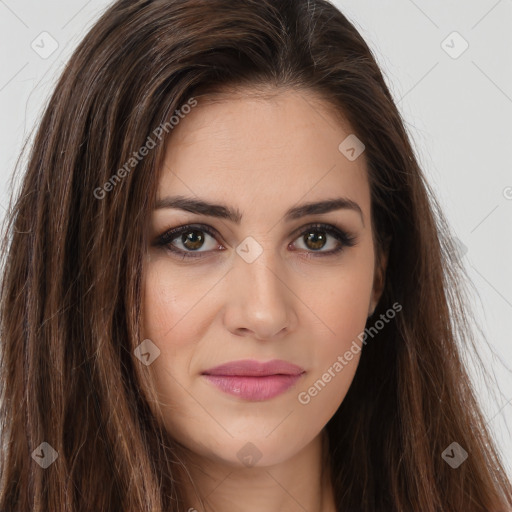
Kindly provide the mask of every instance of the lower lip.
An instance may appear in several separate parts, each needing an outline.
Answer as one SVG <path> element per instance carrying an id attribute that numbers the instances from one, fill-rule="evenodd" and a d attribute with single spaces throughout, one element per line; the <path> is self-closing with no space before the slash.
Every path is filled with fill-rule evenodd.
<path id="1" fill-rule="evenodd" d="M 204 375 L 211 383 L 221 390 L 227 393 L 241 398 L 246 400 L 257 401 L 268 400 L 285 392 L 299 380 L 302 374 L 297 375 L 280 375 L 258 376 L 234 376 L 212 375 Z"/>

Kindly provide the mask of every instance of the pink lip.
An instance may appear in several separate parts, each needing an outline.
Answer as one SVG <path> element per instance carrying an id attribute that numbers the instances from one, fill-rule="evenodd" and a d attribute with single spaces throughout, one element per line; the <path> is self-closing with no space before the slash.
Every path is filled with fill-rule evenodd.
<path id="1" fill-rule="evenodd" d="M 281 360 L 274 360 L 264 363 L 252 360 L 235 361 L 201 372 L 210 382 L 221 390 L 229 394 L 248 400 L 256 401 L 270 399 L 284 392 L 296 383 L 305 371 L 301 367 Z"/>

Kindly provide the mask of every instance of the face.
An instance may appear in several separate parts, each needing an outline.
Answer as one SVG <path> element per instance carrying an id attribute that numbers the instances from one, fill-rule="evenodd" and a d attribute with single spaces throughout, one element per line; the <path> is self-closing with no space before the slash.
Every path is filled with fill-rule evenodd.
<path id="1" fill-rule="evenodd" d="M 150 365 L 168 433 L 192 453 L 235 466 L 247 465 L 246 454 L 263 466 L 287 460 L 314 440 L 341 404 L 352 381 L 360 356 L 360 334 L 381 293 L 380 272 L 376 269 L 370 212 L 370 194 L 364 153 L 350 160 L 338 147 L 352 132 L 349 125 L 332 116 L 332 109 L 310 93 L 285 91 L 270 99 L 232 95 L 219 102 L 201 102 L 173 129 L 160 179 L 156 206 L 149 225 L 150 243 L 144 265 L 143 316 L 143 339 L 149 339 L 161 351 Z M 242 360 L 263 363 L 278 360 L 294 365 L 233 366 L 215 373 L 211 368 Z M 177 198 L 223 206 L 215 208 L 176 202 Z M 334 200 L 330 208 L 307 209 L 302 206 Z"/>

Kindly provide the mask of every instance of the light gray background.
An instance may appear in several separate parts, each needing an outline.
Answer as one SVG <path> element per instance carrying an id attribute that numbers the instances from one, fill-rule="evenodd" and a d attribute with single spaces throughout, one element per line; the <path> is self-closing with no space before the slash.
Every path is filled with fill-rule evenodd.
<path id="1" fill-rule="evenodd" d="M 512 366 L 512 270 L 510 265 L 512 252 L 512 164 L 512 0 L 451 1 L 433 0 L 339 0 L 334 2 L 358 28 L 373 50 L 402 113 L 429 181 L 434 187 L 464 253 L 464 261 L 476 291 L 473 298 L 475 320 L 487 337 L 491 350 L 482 342 L 482 355 L 497 381 L 494 399 L 486 393 L 477 367 L 471 367 L 488 423 L 492 429 L 511 475 L 512 468 L 512 376 L 503 365 Z M 56 79 L 68 57 L 91 25 L 111 2 L 104 0 L 0 0 L 0 102 L 2 114 L 0 128 L 0 216 L 4 216 L 9 194 L 8 183 L 23 141 L 36 126 Z M 51 50 L 52 37 L 59 46 L 49 57 L 40 53 Z M 38 45 L 38 54 L 30 45 Z"/>

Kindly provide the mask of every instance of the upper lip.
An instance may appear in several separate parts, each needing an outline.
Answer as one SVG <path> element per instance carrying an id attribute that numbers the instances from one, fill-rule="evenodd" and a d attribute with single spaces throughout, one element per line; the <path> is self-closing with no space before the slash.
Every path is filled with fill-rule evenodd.
<path id="1" fill-rule="evenodd" d="M 275 359 L 267 362 L 260 362 L 256 360 L 246 360 L 232 361 L 209 369 L 202 372 L 202 374 L 211 375 L 238 376 L 265 376 L 281 374 L 282 375 L 299 375 L 304 373 L 304 369 L 296 365 L 283 360 L 279 360 Z"/>

